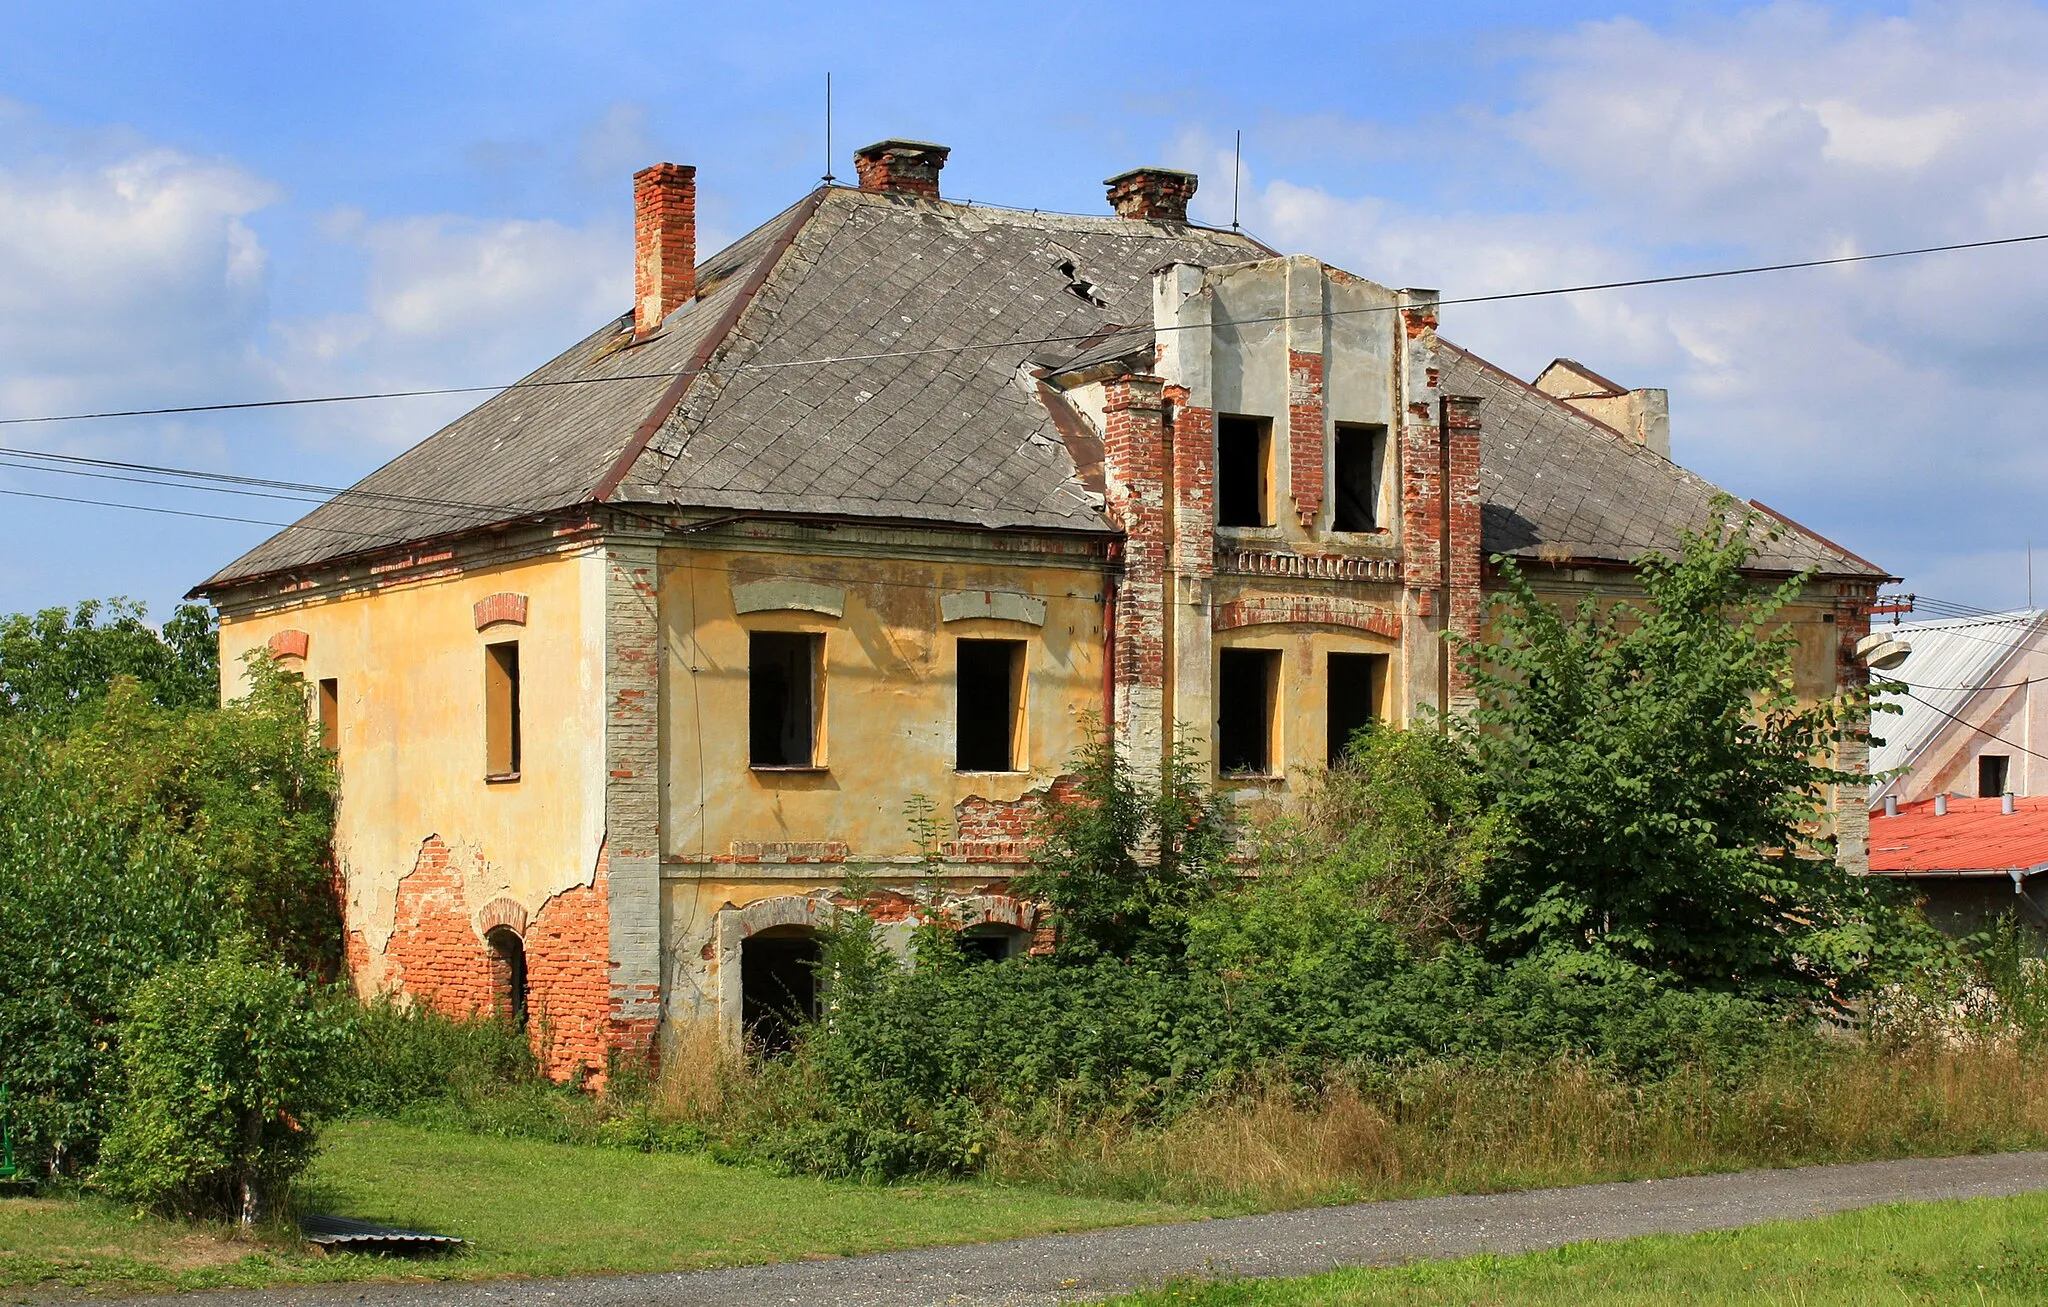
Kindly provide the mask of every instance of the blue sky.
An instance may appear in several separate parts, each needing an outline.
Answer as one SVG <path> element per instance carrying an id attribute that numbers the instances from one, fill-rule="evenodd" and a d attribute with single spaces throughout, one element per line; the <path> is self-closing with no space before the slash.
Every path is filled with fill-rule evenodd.
<path id="1" fill-rule="evenodd" d="M 1164 162 L 1203 174 L 1196 215 L 1228 221 L 1230 134 L 1245 132 L 1245 224 L 1277 247 L 1312 253 L 1374 279 L 1461 295 L 2048 230 L 2048 11 L 2031 4 L 1863 5 L 1350 5 L 1283 22 L 1247 5 L 1181 4 L 1128 19 L 1092 4 L 880 6 L 821 17 L 808 5 L 36 5 L 0 4 L 0 416 L 512 380 L 628 304 L 631 170 L 660 158 L 697 164 L 705 239 L 733 238 L 809 189 L 823 169 L 821 78 L 835 72 L 837 173 L 854 145 L 895 134 L 951 144 L 947 193 L 988 202 L 1099 211 L 1103 177 L 1139 162 Z M 1527 377 L 1556 355 L 1574 356 L 1627 384 L 1669 387 L 1677 458 L 1888 566 L 1925 594 L 1993 607 L 2024 601 L 2026 539 L 2038 532 L 2048 599 L 2048 530 L 2035 525 L 2048 474 L 2037 417 L 2048 407 L 2048 246 L 1447 313 L 1445 333 Z M 0 443 L 337 484 L 361 475 L 454 415 L 459 401 L 405 400 L 294 412 L 0 427 Z M 146 599 L 157 612 L 268 529 L 0 496 L 0 612 L 117 593 Z M 0 469 L 0 488 L 285 520 L 296 506 Z"/>

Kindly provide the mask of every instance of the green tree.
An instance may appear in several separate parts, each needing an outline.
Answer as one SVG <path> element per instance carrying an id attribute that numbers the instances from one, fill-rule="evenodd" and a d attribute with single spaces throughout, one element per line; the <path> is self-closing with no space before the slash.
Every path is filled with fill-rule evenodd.
<path id="1" fill-rule="evenodd" d="M 1258 831 L 1257 874 L 1196 912 L 1190 948 L 1197 965 L 1222 975 L 1313 974 L 1345 954 L 1381 955 L 1390 935 L 1411 955 L 1426 956 L 1447 942 L 1475 937 L 1474 908 L 1501 820 L 1488 807 L 1480 778 L 1462 747 L 1433 729 L 1368 728 L 1358 733 L 1340 764 L 1309 780 L 1300 810 Z"/>
<path id="2" fill-rule="evenodd" d="M 315 1117 L 333 1105 L 337 1056 L 349 1041 L 336 1007 L 317 1003 L 302 977 L 273 963 L 231 953 L 220 957 L 172 966 L 137 986 L 121 1029 L 121 1092 L 102 1151 L 98 1179 L 111 1193 L 141 1204 L 183 1214 L 231 1214 L 245 1226 L 254 1225 L 313 1156 Z"/>
<path id="3" fill-rule="evenodd" d="M 1808 581 L 1803 575 L 1762 590 L 1743 572 L 1754 548 L 1752 517 L 1686 536 L 1676 558 L 1652 552 L 1637 560 L 1641 599 L 1588 599 L 1568 613 L 1540 598 L 1513 559 L 1496 558 L 1505 588 L 1490 639 L 1465 650 L 1478 702 L 1467 736 L 1493 790 L 1502 825 L 1484 891 L 1494 948 L 1510 953 L 1559 952 L 1649 969 L 1685 983 L 1768 994 L 1812 993 L 1883 944 L 1870 889 L 1838 870 L 1827 841 L 1815 838 L 1828 785 L 1852 779 L 1832 768 L 1836 749 L 1862 729 L 1864 702 L 1854 694 L 1802 705 L 1793 687 L 1795 636 L 1783 613 Z"/>
<path id="4" fill-rule="evenodd" d="M 1069 962 L 1142 956 L 1178 960 L 1184 949 L 1189 913 L 1236 879 L 1230 859 L 1236 841 L 1225 805 L 1206 786 L 1188 749 L 1176 747 L 1156 783 L 1145 783 L 1102 733 L 1093 733 L 1071 764 L 1077 783 L 1070 792 L 1049 798 L 1033 832 L 1041 844 L 1032 870 L 1014 880 L 1016 892 L 1051 904 L 1057 926 L 1056 958 Z"/>
<path id="5" fill-rule="evenodd" d="M 141 685 L 149 702 L 163 708 L 205 708 L 218 704 L 218 648 L 214 615 L 205 605 L 182 604 L 158 631 L 147 624 L 145 606 L 122 598 L 83 601 L 72 609 L 52 608 L 33 614 L 0 615 L 0 716 L 49 721 L 70 717 L 81 707 L 101 700 L 118 677 L 129 677 Z"/>

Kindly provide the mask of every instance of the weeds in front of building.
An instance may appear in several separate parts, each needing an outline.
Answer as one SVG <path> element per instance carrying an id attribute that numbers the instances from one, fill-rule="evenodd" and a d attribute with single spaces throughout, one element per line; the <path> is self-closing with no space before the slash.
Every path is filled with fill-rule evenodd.
<path id="1" fill-rule="evenodd" d="M 643 1150 L 700 1150 L 727 1162 L 858 1180 L 964 1174 L 1083 1192 L 1257 1205 L 2048 1143 L 2048 991 L 2018 929 L 1955 945 L 1881 884 L 1840 874 L 1813 828 L 1835 749 L 1862 729 L 1859 703 L 1798 704 L 1778 613 L 1793 588 L 1758 595 L 1741 575 L 1749 539 L 1740 525 L 1690 538 L 1681 557 L 1643 563 L 1644 604 L 1561 613 L 1509 578 L 1492 639 L 1467 652 L 1471 713 L 1446 729 L 1365 730 L 1297 812 L 1251 824 L 1181 756 L 1148 776 L 1101 744 L 1075 760 L 1078 783 L 1040 821 L 1037 869 L 1013 888 L 1047 905 L 1054 929 L 1041 955 L 994 962 L 964 948 L 931 903 L 907 967 L 888 951 L 854 884 L 820 951 L 818 1004 L 772 1058 L 712 1025 L 673 1025 L 656 1060 L 614 1064 L 595 1093 L 543 1077 L 549 1016 L 460 1018 L 387 998 L 363 1004 L 333 985 L 342 952 L 326 856 L 335 780 L 295 681 L 258 667 L 249 698 L 218 709 L 181 701 L 188 668 L 142 647 L 119 619 L 7 627 L 0 653 L 0 1069 L 12 1133 L 35 1169 L 167 1210 L 258 1219 L 289 1207 L 289 1182 L 335 1114 L 390 1115 L 451 1129 Z M 936 842 L 931 806 L 911 805 L 921 847 Z"/>

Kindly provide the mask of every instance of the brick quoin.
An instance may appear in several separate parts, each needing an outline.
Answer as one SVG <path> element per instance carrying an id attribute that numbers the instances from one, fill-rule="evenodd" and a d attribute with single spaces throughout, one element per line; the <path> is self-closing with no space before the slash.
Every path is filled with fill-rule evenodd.
<path id="1" fill-rule="evenodd" d="M 1132 724 L 1130 694 L 1134 687 L 1164 684 L 1164 596 L 1162 590 L 1169 545 L 1165 525 L 1165 439 L 1161 384 L 1155 376 L 1128 376 L 1106 385 L 1104 448 L 1110 518 L 1124 533 L 1124 569 L 1114 632 L 1117 722 L 1124 727 Z"/>
<path id="2" fill-rule="evenodd" d="M 1175 497 L 1174 556 L 1178 572 L 1189 577 L 1208 577 L 1214 574 L 1215 538 L 1215 422 L 1213 410 L 1186 405 L 1188 393 L 1184 387 L 1169 385 L 1162 390 L 1166 402 L 1165 419 L 1171 438 L 1173 492 Z"/>
<path id="3" fill-rule="evenodd" d="M 1288 410 L 1291 496 L 1300 525 L 1314 527 L 1325 492 L 1325 434 L 1324 357 L 1320 354 L 1289 351 L 1289 403 Z"/>
<path id="4" fill-rule="evenodd" d="M 1451 607 L 1449 628 L 1465 640 L 1477 639 L 1484 608 L 1484 560 L 1480 487 L 1480 403 L 1475 397 L 1445 396 L 1442 402 L 1449 447 L 1450 487 L 1451 574 L 1449 580 Z M 1451 686 L 1454 698 L 1470 690 L 1470 679 L 1460 659 L 1452 661 Z"/>

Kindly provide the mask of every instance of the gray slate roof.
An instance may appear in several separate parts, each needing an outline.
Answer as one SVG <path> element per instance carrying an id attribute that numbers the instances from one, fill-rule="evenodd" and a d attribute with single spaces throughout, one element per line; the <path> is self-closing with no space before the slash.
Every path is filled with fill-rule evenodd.
<path id="1" fill-rule="evenodd" d="M 1699 530 L 1710 518 L 1719 487 L 1455 345 L 1440 340 L 1441 384 L 1443 392 L 1480 398 L 1482 534 L 1486 552 L 1532 558 L 1628 561 L 1651 549 L 1672 549 L 1686 530 Z M 1811 568 L 1824 575 L 1881 579 L 1887 574 L 1874 564 L 1766 510 L 1766 524 L 1782 528 L 1776 541 L 1761 541 L 1752 565 L 1764 570 L 1795 572 Z"/>
<path id="2" fill-rule="evenodd" d="M 1031 380 L 1033 368 L 1113 361 L 1149 338 L 1151 272 L 1176 260 L 1215 266 L 1272 254 L 1244 235 L 1188 225 L 977 207 L 832 187 L 821 189 L 699 266 L 699 297 L 675 311 L 653 339 L 632 344 L 630 312 L 607 323 L 513 388 L 496 395 L 217 573 L 200 591 L 360 553 L 596 502 L 893 519 L 980 527 L 1109 531 L 1109 525 Z M 1627 559 L 1703 521 L 1715 487 L 1461 350 L 1445 346 L 1446 390 L 1482 396 L 1484 518 L 1487 551 Z M 1881 570 L 1797 530 L 1763 563 L 1876 576 Z"/>

